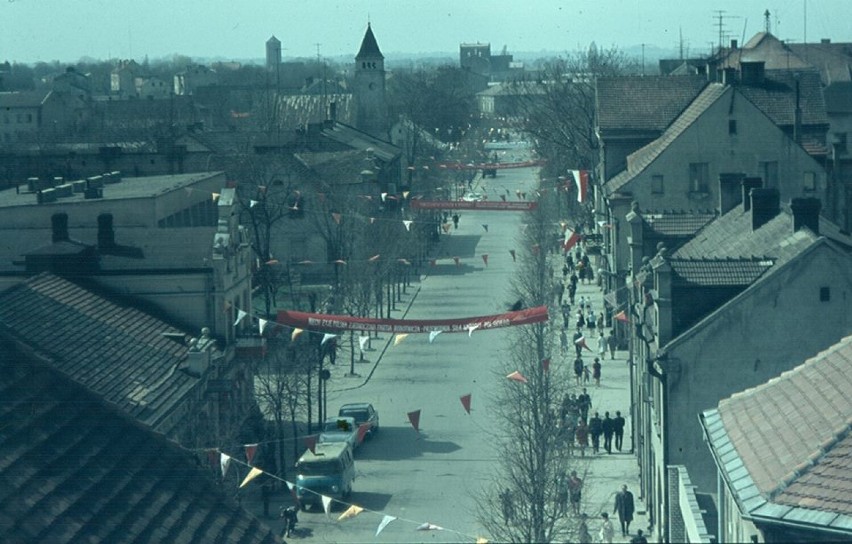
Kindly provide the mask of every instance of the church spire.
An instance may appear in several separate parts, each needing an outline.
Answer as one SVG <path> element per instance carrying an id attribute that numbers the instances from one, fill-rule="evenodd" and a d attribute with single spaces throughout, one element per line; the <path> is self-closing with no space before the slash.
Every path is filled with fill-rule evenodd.
<path id="1" fill-rule="evenodd" d="M 356 56 L 356 60 L 364 58 L 378 59 L 384 59 L 371 28 L 369 21 L 368 25 L 358 53 Z"/>

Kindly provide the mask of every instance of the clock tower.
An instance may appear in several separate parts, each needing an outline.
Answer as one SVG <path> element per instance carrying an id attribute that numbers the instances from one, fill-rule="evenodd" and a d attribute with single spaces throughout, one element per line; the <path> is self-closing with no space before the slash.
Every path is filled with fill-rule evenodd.
<path id="1" fill-rule="evenodd" d="M 389 137 L 388 114 L 385 91 L 385 81 L 384 58 L 379 48 L 369 22 L 360 49 L 355 59 L 356 63 L 354 77 L 355 123 L 356 128 L 384 141 L 388 141 Z"/>

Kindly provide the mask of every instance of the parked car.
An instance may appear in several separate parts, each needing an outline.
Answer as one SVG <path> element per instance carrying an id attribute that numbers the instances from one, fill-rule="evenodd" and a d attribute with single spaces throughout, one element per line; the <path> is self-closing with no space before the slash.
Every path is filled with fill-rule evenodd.
<path id="1" fill-rule="evenodd" d="M 339 416 L 335 417 L 327 418 L 323 426 L 322 431 L 318 438 L 318 443 L 336 443 L 343 442 L 347 444 L 354 450 L 360 443 L 358 440 L 358 427 L 353 417 L 347 416 Z"/>
<path id="2" fill-rule="evenodd" d="M 352 449 L 345 443 L 332 444 L 316 444 L 314 453 L 310 450 L 305 451 L 296 464 L 296 488 L 298 500 L 303 510 L 307 510 L 313 504 L 321 505 L 323 495 L 338 499 L 344 499 L 350 495 L 356 474 Z"/>
<path id="3" fill-rule="evenodd" d="M 476 192 L 468 192 L 462 196 L 460 200 L 467 202 L 476 202 L 486 200 L 483 194 Z"/>
<path id="4" fill-rule="evenodd" d="M 337 416 L 342 417 L 351 417 L 355 419 L 356 429 L 365 424 L 366 430 L 358 435 L 367 438 L 372 438 L 379 430 L 379 416 L 377 412 L 370 403 L 351 403 L 342 405 Z"/>

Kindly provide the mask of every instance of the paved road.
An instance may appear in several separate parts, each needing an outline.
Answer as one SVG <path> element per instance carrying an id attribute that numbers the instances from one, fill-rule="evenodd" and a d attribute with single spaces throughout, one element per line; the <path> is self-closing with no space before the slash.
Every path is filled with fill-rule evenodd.
<path id="1" fill-rule="evenodd" d="M 445 542 L 474 541 L 476 536 L 485 536 L 475 518 L 476 495 L 497 467 L 492 439 L 492 402 L 502 374 L 496 371 L 507 340 L 506 331 L 496 330 L 461 334 L 442 334 L 430 345 L 427 335 L 411 335 L 395 347 L 387 336 L 372 344 L 378 348 L 369 354 L 370 362 L 359 363 L 356 370 L 363 378 L 344 377 L 348 364 L 336 366 L 329 388 L 328 407 L 331 414 L 344 402 L 372 401 L 381 415 L 381 430 L 375 439 L 364 444 L 356 454 L 357 477 L 350 501 L 368 510 L 354 518 L 338 523 L 339 509 L 329 517 L 318 510 L 300 514 L 300 524 L 315 542 Z M 438 262 L 408 293 L 394 318 L 427 319 L 483 315 L 504 312 L 514 301 L 509 289 L 515 268 L 509 249 L 523 250 L 519 240 L 522 212 L 462 212 L 459 227 L 443 238 L 435 256 Z M 588 463 L 584 509 L 594 516 L 607 508 L 621 483 L 627 483 L 636 492 L 635 462 L 630 454 L 605 456 Z M 591 392 L 595 409 L 629 412 L 629 371 L 622 352 L 614 362 L 605 361 L 601 388 Z M 492 200 L 507 190 L 514 199 L 516 189 L 529 192 L 534 185 L 535 169 L 510 169 L 487 181 L 486 190 Z M 578 294 L 594 299 L 597 310 L 603 306 L 600 291 L 595 285 L 580 286 Z M 420 432 L 416 433 L 405 414 L 421 409 Z M 374 533 L 384 514 L 400 518 L 389 524 L 377 538 Z M 428 522 L 443 527 L 444 531 L 416 531 L 417 525 Z M 460 396 L 472 394 L 472 411 L 469 416 L 463 409 Z M 480 256 L 489 254 L 487 268 Z M 596 519 L 589 526 L 596 535 Z M 460 257 L 458 268 L 452 259 Z"/>

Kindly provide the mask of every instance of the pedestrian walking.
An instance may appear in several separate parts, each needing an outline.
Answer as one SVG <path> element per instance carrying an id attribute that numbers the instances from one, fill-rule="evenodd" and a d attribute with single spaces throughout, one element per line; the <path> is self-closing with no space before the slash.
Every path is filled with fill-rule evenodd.
<path id="1" fill-rule="evenodd" d="M 620 411 L 616 411 L 616 416 L 613 420 L 614 431 L 615 441 L 615 447 L 617 451 L 621 452 L 622 450 L 624 430 L 625 424 L 626 422 Z"/>
<path id="2" fill-rule="evenodd" d="M 577 315 L 577 330 L 580 331 L 584 328 L 586 324 L 585 317 L 583 313 L 582 309 L 579 309 Z"/>
<path id="3" fill-rule="evenodd" d="M 584 364 L 582 358 L 578 356 L 574 361 L 574 370 L 576 383 L 579 387 L 581 378 L 583 371 Z"/>
<path id="4" fill-rule="evenodd" d="M 638 528 L 637 532 L 636 536 L 635 536 L 630 540 L 630 544 L 648 544 L 648 540 L 647 539 L 644 535 L 642 530 Z"/>
<path id="5" fill-rule="evenodd" d="M 607 338 L 608 347 L 610 351 L 611 359 L 615 359 L 615 353 L 617 346 L 617 340 L 615 335 L 614 330 L 611 329 Z"/>
<path id="6" fill-rule="evenodd" d="M 610 417 L 609 411 L 605 413 L 602 423 L 602 427 L 604 438 L 604 448 L 608 454 L 612 454 L 612 439 L 614 432 L 614 428 L 613 421 Z"/>
<path id="7" fill-rule="evenodd" d="M 616 494 L 614 510 L 613 513 L 617 513 L 621 524 L 622 536 L 626 536 L 629 535 L 629 527 L 633 518 L 634 508 L 634 502 L 632 493 L 628 489 L 627 485 L 623 485 L 621 491 Z"/>
<path id="8" fill-rule="evenodd" d="M 569 303 L 563 303 L 561 306 L 561 312 L 563 319 L 563 327 L 566 329 L 570 326 L 570 311 L 571 309 Z"/>
<path id="9" fill-rule="evenodd" d="M 574 444 L 575 440 L 577 423 L 578 419 L 573 412 L 561 420 L 563 421 L 563 434 L 565 438 L 565 444 L 566 442 L 568 457 L 573 456 L 574 450 Z"/>
<path id="10" fill-rule="evenodd" d="M 557 477 L 556 485 L 557 493 L 556 497 L 557 507 L 559 514 L 562 515 L 566 512 L 568 506 L 569 488 L 568 478 L 564 472 L 562 472 Z"/>
<path id="11" fill-rule="evenodd" d="M 590 334 L 593 334 L 595 329 L 596 323 L 596 317 L 589 304 L 589 308 L 587 316 L 586 321 Z"/>
<path id="12" fill-rule="evenodd" d="M 589 433 L 591 437 L 592 449 L 595 454 L 599 453 L 600 439 L 602 432 L 602 421 L 597 412 L 595 412 L 589 423 Z"/>
<path id="13" fill-rule="evenodd" d="M 602 367 L 599 358 L 595 358 L 592 367 L 592 375 L 595 381 L 596 387 L 600 386 L 601 373 Z"/>
<path id="14" fill-rule="evenodd" d="M 560 331 L 560 340 L 561 354 L 565 355 L 565 353 L 568 348 L 568 338 L 567 333 L 564 329 Z"/>
<path id="15" fill-rule="evenodd" d="M 588 365 L 584 365 L 583 372 L 583 385 L 588 385 L 590 381 L 591 375 L 590 369 L 589 369 Z"/>
<path id="16" fill-rule="evenodd" d="M 459 216 L 458 214 L 454 214 L 452 217 L 453 225 L 454 223 L 454 228 L 457 229 L 458 227 L 459 220 Z"/>
<path id="17" fill-rule="evenodd" d="M 577 406 L 579 410 L 580 416 L 584 421 L 588 421 L 588 414 L 590 410 L 592 404 L 590 395 L 587 392 L 586 388 L 583 388 L 582 392 L 577 398 Z"/>
<path id="18" fill-rule="evenodd" d="M 597 328 L 600 332 L 602 336 L 603 335 L 604 325 L 605 325 L 604 320 L 604 315 L 603 311 L 599 311 L 597 316 L 596 323 Z"/>
<path id="19" fill-rule="evenodd" d="M 602 515 L 603 521 L 599 533 L 600 542 L 610 544 L 613 542 L 614 533 L 614 529 L 611 521 L 608 515 L 605 511 Z"/>
<path id="20" fill-rule="evenodd" d="M 554 292 L 558 307 L 563 305 L 562 304 L 564 293 L 564 285 L 561 281 L 554 284 Z"/>
<path id="21" fill-rule="evenodd" d="M 580 450 L 581 455 L 583 458 L 585 454 L 585 450 L 588 446 L 588 437 L 589 439 L 588 427 L 585 422 L 581 419 L 579 419 L 577 425 L 575 433 L 577 445 Z"/>
<path id="22" fill-rule="evenodd" d="M 607 341 L 604 335 L 604 331 L 601 327 L 599 330 L 599 335 L 597 340 L 598 348 L 598 353 L 601 360 L 604 360 L 608 349 Z"/>
<path id="23" fill-rule="evenodd" d="M 572 338 L 573 343 L 575 348 L 577 358 L 580 358 L 582 354 L 582 346 L 580 340 L 584 337 L 582 332 L 579 328 L 574 334 Z"/>
<path id="24" fill-rule="evenodd" d="M 587 514 L 583 513 L 580 517 L 577 532 L 577 542 L 580 544 L 591 544 L 592 538 L 589 532 L 588 525 L 588 518 Z"/>
<path id="25" fill-rule="evenodd" d="M 583 484 L 583 480 L 578 477 L 576 471 L 572 471 L 568 483 L 569 496 L 572 512 L 576 515 L 580 515 L 580 506 Z"/>
<path id="26" fill-rule="evenodd" d="M 573 282 L 569 284 L 568 288 L 569 302 L 573 305 L 575 300 L 577 285 L 576 287 L 576 282 Z M 577 276 L 572 276 L 572 278 L 576 277 Z"/>

